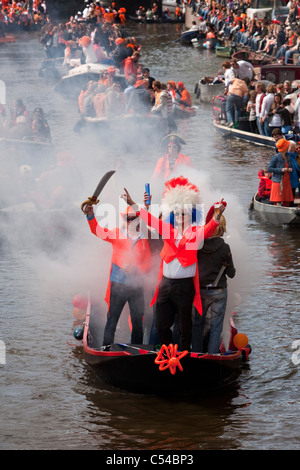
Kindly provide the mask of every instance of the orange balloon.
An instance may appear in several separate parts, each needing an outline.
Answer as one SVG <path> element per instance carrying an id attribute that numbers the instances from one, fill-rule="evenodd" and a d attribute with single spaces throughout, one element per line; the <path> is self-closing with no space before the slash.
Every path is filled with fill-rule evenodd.
<path id="1" fill-rule="evenodd" d="M 239 333 L 234 336 L 233 341 L 234 344 L 237 349 L 241 349 L 245 348 L 248 344 L 248 339 L 246 335 L 241 333 Z"/>
<path id="2" fill-rule="evenodd" d="M 85 309 L 81 309 L 74 307 L 73 312 L 74 317 L 78 320 L 83 320 L 85 317 L 86 312 Z"/>

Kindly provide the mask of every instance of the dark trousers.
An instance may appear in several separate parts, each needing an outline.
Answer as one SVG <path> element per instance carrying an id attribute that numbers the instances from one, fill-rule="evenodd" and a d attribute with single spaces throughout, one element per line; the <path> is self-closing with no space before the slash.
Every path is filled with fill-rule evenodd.
<path id="1" fill-rule="evenodd" d="M 108 345 L 113 344 L 116 327 L 121 314 L 126 302 L 128 302 L 129 306 L 132 327 L 131 340 L 131 344 L 143 344 L 143 327 L 144 305 L 144 295 L 142 287 L 133 287 L 123 284 L 111 282 L 110 305 L 107 315 L 107 320 L 104 332 L 104 336 L 103 345 Z"/>
<path id="2" fill-rule="evenodd" d="M 163 278 L 159 286 L 159 291 L 156 304 L 156 324 L 159 336 L 160 342 L 168 347 L 170 343 L 173 343 L 173 337 L 171 328 L 175 321 L 176 315 L 180 334 L 180 343 L 179 348 L 182 350 L 190 350 L 191 343 L 192 321 L 192 308 L 195 291 L 194 287 L 193 278 L 179 279 L 171 279 L 164 277 Z"/>

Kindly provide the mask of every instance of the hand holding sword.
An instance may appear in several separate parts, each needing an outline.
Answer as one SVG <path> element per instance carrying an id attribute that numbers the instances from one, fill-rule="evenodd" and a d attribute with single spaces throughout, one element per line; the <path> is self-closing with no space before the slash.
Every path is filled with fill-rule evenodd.
<path id="1" fill-rule="evenodd" d="M 82 212 L 89 216 L 92 216 L 94 212 L 92 206 L 99 203 L 99 201 L 98 197 L 102 191 L 104 187 L 108 181 L 115 172 L 115 170 L 114 170 L 107 172 L 101 179 L 97 186 L 96 191 L 95 189 L 94 194 L 81 204 L 81 208 Z"/>

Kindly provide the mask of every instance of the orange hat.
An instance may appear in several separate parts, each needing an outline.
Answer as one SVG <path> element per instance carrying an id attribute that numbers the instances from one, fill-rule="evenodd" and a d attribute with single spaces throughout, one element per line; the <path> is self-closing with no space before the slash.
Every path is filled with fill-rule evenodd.
<path id="1" fill-rule="evenodd" d="M 138 217 L 138 214 L 133 209 L 131 206 L 127 206 L 126 211 L 122 213 L 121 211 L 121 214 L 123 218 L 132 217 Z"/>
<path id="2" fill-rule="evenodd" d="M 280 153 L 281 152 L 287 150 L 290 144 L 290 142 L 283 138 L 281 140 L 280 138 L 276 144 L 276 147 Z"/>
<path id="3" fill-rule="evenodd" d="M 145 85 L 145 81 L 143 80 L 139 80 L 135 83 L 134 87 L 137 88 Z"/>
<path id="4" fill-rule="evenodd" d="M 123 39 L 121 38 L 117 38 L 115 41 L 116 44 L 119 45 L 123 43 Z"/>
<path id="5" fill-rule="evenodd" d="M 86 47 L 90 45 L 92 41 L 90 37 L 86 36 L 83 36 L 83 37 L 79 39 L 79 44 L 84 47 Z"/>
<path id="6" fill-rule="evenodd" d="M 115 73 L 117 70 L 115 67 L 111 66 L 107 69 L 107 73 L 111 74 L 109 73 Z"/>

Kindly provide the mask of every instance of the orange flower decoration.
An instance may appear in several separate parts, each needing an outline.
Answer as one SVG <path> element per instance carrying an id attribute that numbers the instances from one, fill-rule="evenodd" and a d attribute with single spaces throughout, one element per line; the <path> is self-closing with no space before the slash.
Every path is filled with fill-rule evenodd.
<path id="1" fill-rule="evenodd" d="M 158 353 L 156 358 L 154 362 L 159 365 L 159 370 L 162 371 L 168 368 L 170 369 L 170 372 L 173 376 L 176 372 L 177 365 L 181 372 L 184 369 L 180 363 L 181 359 L 188 354 L 187 350 L 180 353 L 177 352 L 178 347 L 177 343 L 176 345 L 170 344 L 169 346 L 163 345 Z"/>

